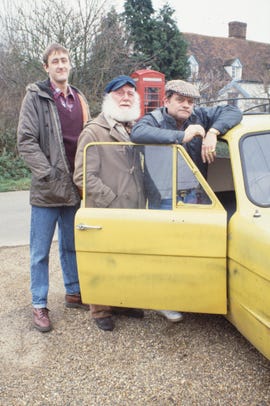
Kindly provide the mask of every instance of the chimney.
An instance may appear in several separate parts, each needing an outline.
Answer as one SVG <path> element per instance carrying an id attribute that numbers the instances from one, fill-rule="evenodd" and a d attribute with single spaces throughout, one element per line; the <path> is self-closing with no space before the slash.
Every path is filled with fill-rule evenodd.
<path id="1" fill-rule="evenodd" d="M 246 39 L 246 32 L 247 24 L 245 23 L 234 21 L 233 22 L 229 22 L 229 38 L 235 38 L 242 39 Z"/>

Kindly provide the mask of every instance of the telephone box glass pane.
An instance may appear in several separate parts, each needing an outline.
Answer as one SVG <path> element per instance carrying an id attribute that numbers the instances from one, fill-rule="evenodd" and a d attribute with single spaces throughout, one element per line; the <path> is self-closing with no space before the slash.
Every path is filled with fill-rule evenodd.
<path id="1" fill-rule="evenodd" d="M 144 90 L 144 112 L 146 113 L 150 112 L 156 108 L 160 107 L 161 105 L 161 89 L 157 87 L 146 87 Z"/>

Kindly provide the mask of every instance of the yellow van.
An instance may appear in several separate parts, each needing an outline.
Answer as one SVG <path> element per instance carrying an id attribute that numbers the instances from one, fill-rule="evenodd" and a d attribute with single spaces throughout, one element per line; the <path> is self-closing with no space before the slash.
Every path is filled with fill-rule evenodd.
<path id="1" fill-rule="evenodd" d="M 170 309 L 187 312 L 223 314 L 266 358 L 270 359 L 270 114 L 252 114 L 244 116 L 241 123 L 220 138 L 218 155 L 214 163 L 209 165 L 207 182 L 203 177 L 181 145 L 167 145 L 143 146 L 130 143 L 122 144 L 127 148 L 143 148 L 142 164 L 152 165 L 151 157 L 162 150 L 170 157 L 169 177 L 168 182 L 173 206 L 168 210 L 152 210 L 147 205 L 144 209 L 88 208 L 86 195 L 92 192 L 87 190 L 87 164 L 84 165 L 84 189 L 82 205 L 76 214 L 75 225 L 75 239 L 79 276 L 83 302 L 88 303 L 149 309 Z M 98 144 L 87 144 L 85 150 L 85 163 L 93 147 Z M 105 145 L 109 148 L 119 147 L 119 143 Z M 157 165 L 153 177 L 158 176 L 159 169 Z"/>

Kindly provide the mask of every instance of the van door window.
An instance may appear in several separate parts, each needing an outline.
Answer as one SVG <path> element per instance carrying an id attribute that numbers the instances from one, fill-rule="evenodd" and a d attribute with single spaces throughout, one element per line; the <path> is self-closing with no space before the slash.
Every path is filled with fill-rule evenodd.
<path id="1" fill-rule="evenodd" d="M 270 206 L 270 151 L 269 147 L 270 143 L 270 133 L 266 133 L 264 134 L 253 134 L 244 138 L 241 144 L 241 156 L 243 164 L 245 184 L 249 199 L 257 205 L 268 207 Z"/>
<path id="2" fill-rule="evenodd" d="M 177 153 L 177 180 L 176 178 L 177 185 L 177 189 L 176 203 L 181 205 L 182 204 L 211 204 L 211 200 L 205 191 L 203 187 L 182 155 L 179 150 Z"/>

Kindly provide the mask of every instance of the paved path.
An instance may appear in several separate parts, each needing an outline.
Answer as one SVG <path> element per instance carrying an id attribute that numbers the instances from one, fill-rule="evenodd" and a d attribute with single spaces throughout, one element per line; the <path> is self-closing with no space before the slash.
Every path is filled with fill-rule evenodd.
<path id="1" fill-rule="evenodd" d="M 29 191 L 20 191 L 16 192 L 6 192 L 0 193 L 0 246 L 6 246 L 29 245 L 30 217 L 31 207 L 29 203 Z"/>
<path id="2" fill-rule="evenodd" d="M 24 245 L 29 244 L 30 214 L 31 207 L 29 203 L 29 191 L 20 191 L 18 192 L 8 192 L 0 193 L 0 211 L 1 215 L 0 220 L 0 246 L 9 246 Z"/>

